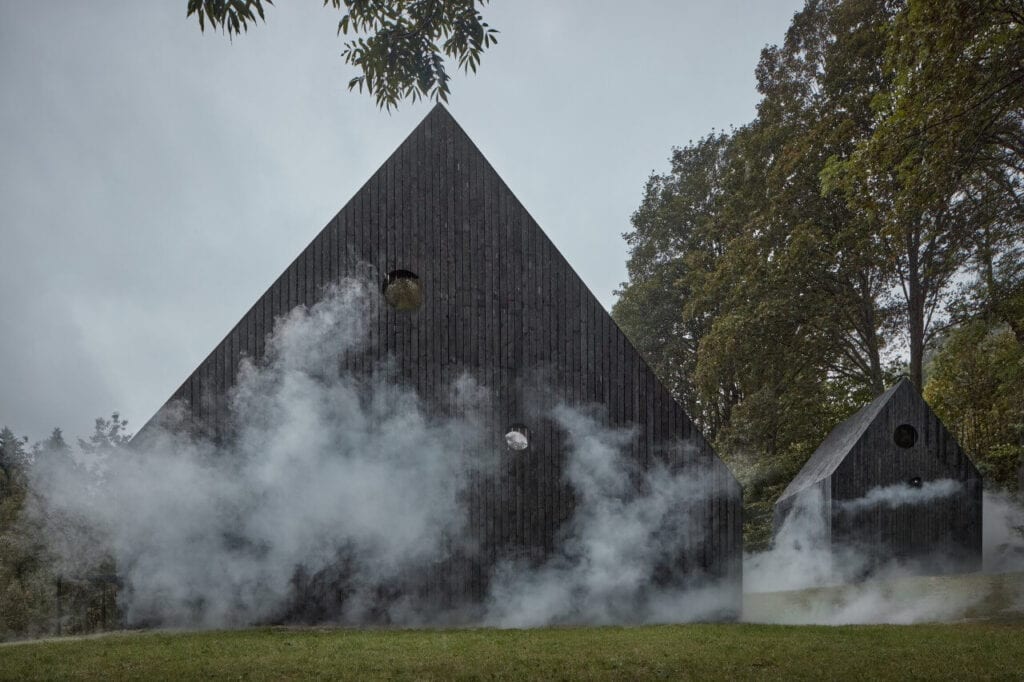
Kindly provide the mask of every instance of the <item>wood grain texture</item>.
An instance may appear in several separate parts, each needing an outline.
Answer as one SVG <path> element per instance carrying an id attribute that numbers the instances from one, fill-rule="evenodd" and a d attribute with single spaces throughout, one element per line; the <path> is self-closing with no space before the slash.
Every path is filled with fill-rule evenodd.
<path id="1" fill-rule="evenodd" d="M 409 314 L 383 305 L 369 333 L 370 350 L 345 361 L 349 371 L 366 374 L 390 357 L 401 381 L 416 390 L 437 416 L 455 415 L 448 387 L 461 373 L 469 373 L 493 393 L 494 447 L 500 451 L 498 474 L 476 477 L 469 493 L 471 533 L 482 549 L 475 557 L 454 556 L 417 584 L 418 591 L 437 591 L 440 604 L 484 597 L 492 567 L 503 557 L 516 556 L 537 564 L 555 552 L 559 534 L 575 508 L 574 492 L 564 479 L 568 437 L 549 415 L 553 404 L 595 406 L 606 426 L 635 429 L 629 454 L 645 468 L 657 462 L 700 478 L 701 491 L 691 509 L 691 553 L 678 562 L 687 570 L 676 579 L 694 584 L 723 578 L 732 588 L 738 612 L 742 548 L 740 486 L 590 291 L 447 111 L 438 105 L 246 314 L 246 334 L 230 333 L 175 396 L 196 425 L 220 438 L 226 434 L 226 396 L 242 353 L 261 363 L 275 320 L 299 304 L 311 305 L 323 295 L 325 286 L 344 277 L 371 273 L 379 285 L 386 273 L 403 268 L 417 274 L 425 295 L 423 307 Z M 531 431 L 530 448 L 517 454 L 503 447 L 503 433 L 513 423 L 525 423 Z M 160 412 L 138 435 L 139 440 L 160 421 Z"/>
<path id="2" fill-rule="evenodd" d="M 980 570 L 982 554 L 982 477 L 970 459 L 910 382 L 905 378 L 833 430 L 777 502 L 774 517 L 776 533 L 801 497 L 814 492 L 824 500 L 823 514 L 828 524 L 828 536 L 833 546 L 858 547 L 873 555 L 878 563 L 893 560 L 911 564 L 911 570 L 933 573 Z M 852 513 L 848 503 L 864 498 L 872 489 L 906 484 L 917 478 L 923 484 L 950 478 L 960 485 L 954 493 L 921 503 L 898 505 L 878 504 Z M 893 435 L 902 424 L 911 427 L 918 436 L 911 447 L 900 447 Z"/>

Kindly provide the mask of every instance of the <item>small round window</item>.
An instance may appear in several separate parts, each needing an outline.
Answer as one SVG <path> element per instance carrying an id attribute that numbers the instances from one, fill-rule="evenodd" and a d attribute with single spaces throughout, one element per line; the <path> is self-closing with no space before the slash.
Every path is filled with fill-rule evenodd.
<path id="1" fill-rule="evenodd" d="M 422 288 L 416 274 L 406 270 L 395 270 L 388 273 L 383 282 L 382 291 L 386 301 L 393 308 L 400 311 L 413 311 L 418 309 L 422 304 L 423 299 Z"/>
<path id="2" fill-rule="evenodd" d="M 923 485 L 922 478 L 915 476 L 908 481 L 908 485 L 913 488 L 921 488 Z"/>
<path id="3" fill-rule="evenodd" d="M 520 451 L 527 449 L 530 443 L 530 438 L 529 429 L 525 426 L 521 424 L 513 424 L 508 429 L 504 437 L 506 444 L 511 450 Z"/>
<path id="4" fill-rule="evenodd" d="M 918 435 L 915 429 L 910 424 L 902 424 L 896 428 L 893 435 L 893 439 L 896 445 L 902 448 L 909 448 L 913 447 L 917 440 Z"/>

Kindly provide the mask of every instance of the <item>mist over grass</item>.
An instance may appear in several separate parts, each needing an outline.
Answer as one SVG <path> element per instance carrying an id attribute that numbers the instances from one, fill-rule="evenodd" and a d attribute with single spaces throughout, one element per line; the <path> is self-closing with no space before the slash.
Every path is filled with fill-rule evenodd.
<path id="1" fill-rule="evenodd" d="M 939 553 L 907 560 L 880 555 L 873 548 L 833 543 L 828 534 L 826 512 L 820 493 L 813 488 L 802 494 L 779 530 L 770 549 L 744 556 L 745 621 L 768 623 L 842 625 L 846 624 L 952 622 L 974 617 L 1024 618 L 1024 509 L 1007 494 L 989 491 L 983 493 L 983 574 L 956 575 L 962 566 L 956 558 Z M 959 483 L 948 479 L 926 482 L 920 487 L 903 484 L 873 488 L 863 497 L 838 503 L 844 513 L 859 513 L 876 507 L 891 508 L 921 504 L 957 494 Z"/>
<path id="2" fill-rule="evenodd" d="M 471 536 L 469 494 L 474 479 L 501 476 L 508 458 L 522 456 L 504 444 L 504 425 L 491 423 L 491 391 L 467 372 L 445 387 L 451 414 L 441 418 L 399 381 L 387 360 L 366 376 L 344 371 L 346 355 L 363 351 L 381 299 L 368 280 L 352 279 L 333 286 L 316 306 L 297 308 L 276 323 L 260 366 L 244 360 L 228 400 L 229 443 L 219 445 L 190 428 L 181 409 L 137 447 L 99 451 L 88 458 L 43 458 L 32 471 L 33 501 L 29 511 L 46 531 L 44 538 L 65 575 L 87 575 L 112 556 L 120 581 L 119 604 L 128 625 L 219 628 L 285 621 L 412 626 L 490 625 L 499 627 L 680 622 L 729 618 L 740 613 L 739 591 L 675 560 L 710 538 L 698 510 L 716 492 L 710 471 L 691 465 L 673 468 L 656 461 L 643 469 L 629 453 L 634 431 L 609 428 L 599 408 L 539 400 L 541 416 L 554 422 L 566 438 L 564 477 L 575 497 L 574 513 L 558 531 L 555 550 L 540 562 L 509 550 L 488 571 L 489 591 L 482 602 L 441 604 L 414 588 L 419 576 L 441 575 L 452 558 L 473 558 L 482 550 Z M 744 585 L 747 592 L 805 589 L 860 581 L 873 559 L 854 548 L 827 548 L 816 501 L 807 499 L 782 528 L 771 551 L 746 556 Z M 883 589 L 868 581 L 824 612 L 812 609 L 802 622 L 915 622 L 956 618 L 985 595 L 896 609 Z M 986 568 L 993 571 L 1024 570 L 1024 548 L 1015 528 L 1024 525 L 1024 515 L 1009 497 L 985 494 Z M 863 499 L 844 502 L 853 511 L 882 506 L 913 505 L 955 493 L 955 481 L 937 481 L 872 490 Z M 894 580 L 913 573 L 912 567 L 893 562 L 873 569 L 875 580 Z"/>

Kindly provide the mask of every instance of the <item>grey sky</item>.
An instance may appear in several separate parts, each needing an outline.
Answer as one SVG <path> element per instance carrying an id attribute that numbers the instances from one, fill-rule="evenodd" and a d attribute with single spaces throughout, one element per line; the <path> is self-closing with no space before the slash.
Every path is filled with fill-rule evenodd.
<path id="1" fill-rule="evenodd" d="M 93 418 L 117 409 L 138 429 L 429 110 L 430 103 L 407 104 L 391 115 L 377 110 L 371 98 L 344 89 L 353 72 L 339 58 L 343 43 L 335 34 L 337 13 L 314 2 L 282 2 L 268 10 L 268 23 L 231 42 L 221 34 L 203 33 L 185 15 L 186 0 L 62 2 L 0 0 L 0 362 L 0 423 L 37 439 L 57 425 L 73 436 L 88 434 Z M 753 73 L 761 47 L 780 41 L 800 0 L 728 1 L 494 0 L 484 15 L 502 33 L 475 77 L 455 76 L 449 109 L 605 306 L 625 276 L 626 247 L 622 239 L 649 172 L 666 168 L 670 149 L 711 131 L 751 120 L 757 99 Z"/>

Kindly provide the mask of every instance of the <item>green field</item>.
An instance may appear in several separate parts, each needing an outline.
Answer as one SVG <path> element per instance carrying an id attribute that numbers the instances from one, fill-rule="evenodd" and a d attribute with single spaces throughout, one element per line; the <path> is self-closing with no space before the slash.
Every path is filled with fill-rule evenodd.
<path id="1" fill-rule="evenodd" d="M 971 623 L 945 625 L 824 627 L 735 624 L 518 630 L 462 630 L 454 631 L 299 629 L 278 628 L 190 633 L 137 633 L 0 645 L 0 679 L 307 679 L 311 678 L 398 679 L 763 679 L 1024 679 L 1024 624 Z"/>

